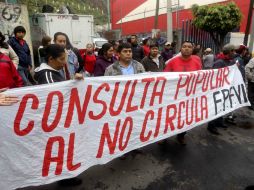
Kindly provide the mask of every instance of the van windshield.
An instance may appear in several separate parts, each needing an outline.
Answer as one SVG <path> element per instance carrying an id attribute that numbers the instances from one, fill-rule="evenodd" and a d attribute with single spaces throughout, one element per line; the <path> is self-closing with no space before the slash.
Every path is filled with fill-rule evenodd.
<path id="1" fill-rule="evenodd" d="M 97 47 L 102 47 L 103 44 L 107 43 L 107 41 L 96 41 L 95 44 Z"/>

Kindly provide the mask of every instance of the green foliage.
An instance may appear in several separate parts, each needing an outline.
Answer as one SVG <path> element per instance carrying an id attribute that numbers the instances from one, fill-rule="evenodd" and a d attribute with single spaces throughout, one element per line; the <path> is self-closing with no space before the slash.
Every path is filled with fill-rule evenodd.
<path id="1" fill-rule="evenodd" d="M 204 6 L 193 5 L 192 10 L 194 17 L 194 18 L 193 22 L 196 27 L 206 31 L 209 32 L 217 32 L 221 33 L 225 35 L 229 32 L 236 28 L 240 26 L 241 19 L 242 17 L 240 9 L 237 7 L 235 3 L 230 3 L 226 4 L 218 4 L 211 6 L 206 5 Z"/>

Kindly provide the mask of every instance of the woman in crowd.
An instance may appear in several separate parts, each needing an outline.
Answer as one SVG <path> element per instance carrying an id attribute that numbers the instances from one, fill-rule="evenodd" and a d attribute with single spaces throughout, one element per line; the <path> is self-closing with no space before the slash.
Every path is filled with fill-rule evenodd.
<path id="1" fill-rule="evenodd" d="M 17 55 L 13 49 L 12 50 L 11 46 L 7 45 L 9 44 L 5 42 L 5 37 L 0 31 L 0 52 L 1 52 L 9 57 L 14 64 L 17 69 L 19 63 L 19 59 Z"/>
<path id="2" fill-rule="evenodd" d="M 75 73 L 77 73 L 81 71 L 83 67 L 83 61 L 81 55 L 80 57 L 77 56 L 78 52 L 77 51 L 71 44 L 68 37 L 65 33 L 59 32 L 58 32 L 54 34 L 54 43 L 59 45 L 65 48 L 66 58 L 66 64 L 65 64 L 63 69 L 61 72 L 65 79 L 70 80 L 68 79 L 73 79 L 75 75 Z M 80 58 L 81 57 L 81 60 Z"/>
<path id="3" fill-rule="evenodd" d="M 41 45 L 38 49 L 38 52 L 39 64 L 44 63 L 45 63 L 45 59 L 46 55 L 45 48 L 49 45 L 51 44 L 51 40 L 52 40 L 50 36 L 44 36 L 42 39 L 42 47 Z"/>
<path id="4" fill-rule="evenodd" d="M 12 61 L 11 62 L 10 58 L 1 52 L 0 53 L 0 89 L 5 88 L 13 88 L 22 87 L 23 85 L 23 81 L 18 72 Z"/>
<path id="5" fill-rule="evenodd" d="M 39 67 L 35 69 L 35 80 L 37 80 L 39 85 L 40 84 L 48 84 L 58 82 L 65 81 L 65 78 L 61 75 L 60 71 L 64 68 L 64 65 L 66 65 L 66 56 L 64 47 L 60 45 L 56 44 L 51 44 L 45 49 L 46 55 L 45 59 L 47 63 L 42 63 Z M 69 178 L 71 179 L 67 179 L 59 181 L 59 185 L 64 186 L 69 186 L 80 185 L 82 182 L 82 180 L 78 178 Z M 74 74 L 74 78 L 79 80 L 83 79 L 83 78 L 82 74 L 78 73 Z"/>
<path id="6" fill-rule="evenodd" d="M 67 80 L 62 76 L 60 72 L 64 67 L 64 66 L 66 63 L 66 56 L 64 47 L 61 46 L 57 44 L 51 44 L 45 49 L 46 55 L 45 59 L 46 63 L 42 63 L 39 67 L 35 69 L 35 79 L 37 80 L 38 84 L 45 84 L 59 82 Z M 82 74 L 76 73 L 74 77 L 76 79 L 83 79 Z"/>
<path id="7" fill-rule="evenodd" d="M 149 42 L 149 38 L 147 38 L 142 41 L 145 57 L 146 56 L 148 56 L 150 52 Z"/>
<path id="8" fill-rule="evenodd" d="M 71 43 L 68 36 L 64 33 L 64 34 L 66 38 L 66 48 L 68 55 L 68 62 L 76 61 L 76 57 L 77 58 L 78 64 L 79 66 L 77 70 L 75 71 L 79 73 L 79 72 L 83 70 L 84 64 L 82 57 L 78 49 L 79 48 L 74 47 Z M 74 52 L 75 56 L 73 54 Z M 72 59 L 73 58 L 75 59 Z"/>
<path id="9" fill-rule="evenodd" d="M 105 43 L 99 51 L 97 59 L 95 64 L 94 75 L 95 76 L 104 76 L 105 71 L 107 67 L 114 63 L 116 60 L 113 56 L 114 52 L 113 45 L 109 43 Z"/>
<path id="10" fill-rule="evenodd" d="M 110 42 L 113 46 L 113 50 L 114 50 L 113 56 L 117 61 L 119 58 L 117 50 L 120 43 L 117 41 L 113 40 Z"/>
<path id="11" fill-rule="evenodd" d="M 93 45 L 89 43 L 86 46 L 86 52 L 82 55 L 84 66 L 84 68 L 86 76 L 92 76 L 94 75 L 94 71 L 96 59 L 96 57 L 93 50 Z"/>

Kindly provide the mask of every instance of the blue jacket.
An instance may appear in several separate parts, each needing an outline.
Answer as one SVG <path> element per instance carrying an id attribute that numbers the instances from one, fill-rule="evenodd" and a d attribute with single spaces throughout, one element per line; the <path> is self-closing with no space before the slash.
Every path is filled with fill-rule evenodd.
<path id="1" fill-rule="evenodd" d="M 31 56 L 29 47 L 27 43 L 25 42 L 23 46 L 19 43 L 19 42 L 15 37 L 11 37 L 8 42 L 8 43 L 13 49 L 18 56 L 19 58 L 19 65 L 25 68 L 28 68 L 29 65 L 32 66 Z"/>

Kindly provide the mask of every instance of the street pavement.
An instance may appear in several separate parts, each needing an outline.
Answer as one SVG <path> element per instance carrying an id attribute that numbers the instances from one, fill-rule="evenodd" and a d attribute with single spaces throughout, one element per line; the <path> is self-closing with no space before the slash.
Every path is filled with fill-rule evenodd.
<path id="1" fill-rule="evenodd" d="M 147 146 L 141 149 L 142 153 L 128 153 L 125 160 L 117 158 L 107 164 L 94 166 L 84 172 L 79 176 L 83 181 L 82 185 L 74 187 L 59 187 L 57 183 L 36 187 L 23 188 L 22 190 L 244 190 L 247 186 L 254 185 L 254 112 L 246 108 L 241 108 L 236 111 L 237 119 L 236 117 L 237 125 L 227 124 L 230 128 L 226 129 L 218 128 L 221 135 L 217 136 L 209 133 L 206 128 L 206 125 L 200 126 L 188 132 L 186 136 L 187 144 L 186 146 L 179 145 L 174 137 L 169 138 L 164 146 L 156 143 Z"/>

